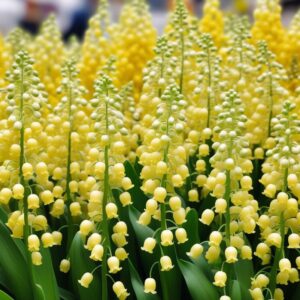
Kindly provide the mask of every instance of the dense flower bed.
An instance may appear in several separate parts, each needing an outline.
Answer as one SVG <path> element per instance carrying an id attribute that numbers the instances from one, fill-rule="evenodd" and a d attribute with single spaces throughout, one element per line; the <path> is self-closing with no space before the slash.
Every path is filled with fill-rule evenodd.
<path id="1" fill-rule="evenodd" d="M 0 42 L 0 299 L 34 300 L 79 299 L 198 300 L 299 299 L 300 239 L 300 146 L 299 142 L 300 124 L 300 13 L 296 14 L 288 28 L 282 27 L 279 0 L 258 0 L 252 25 L 245 16 L 226 15 L 221 11 L 217 0 L 206 0 L 201 20 L 190 14 L 181 0 L 177 1 L 163 34 L 157 38 L 147 6 L 143 0 L 133 0 L 124 6 L 118 23 L 110 24 L 107 1 L 101 0 L 98 11 L 91 19 L 82 44 L 75 40 L 63 43 L 53 15 L 47 19 L 35 38 L 17 28 Z"/>

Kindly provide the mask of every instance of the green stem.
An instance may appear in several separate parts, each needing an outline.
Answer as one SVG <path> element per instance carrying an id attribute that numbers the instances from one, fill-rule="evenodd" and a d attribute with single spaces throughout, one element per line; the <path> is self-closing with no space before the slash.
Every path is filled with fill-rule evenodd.
<path id="1" fill-rule="evenodd" d="M 20 130 L 20 149 L 21 147 L 19 162 L 19 176 L 20 184 L 24 187 L 24 191 L 25 191 L 23 200 L 24 222 L 24 241 L 26 249 L 27 265 L 30 283 L 32 287 L 34 299 L 36 299 L 36 290 L 33 272 L 33 269 L 31 257 L 31 253 L 28 249 L 28 239 L 30 231 L 28 216 L 29 213 L 27 197 L 29 193 L 28 192 L 28 186 L 25 180 L 22 169 L 25 159 L 24 131 L 24 100 L 23 96 L 24 92 L 24 84 L 23 86 L 24 78 L 24 67 L 22 63 L 21 70 L 21 75 L 20 98 L 20 117 L 22 126 Z"/>
<path id="2" fill-rule="evenodd" d="M 228 170 L 226 170 L 226 175 L 225 192 L 224 199 L 225 199 L 227 204 L 225 218 L 226 220 L 225 229 L 226 243 L 228 247 L 230 244 L 230 202 L 231 184 L 230 171 Z"/>
<path id="3" fill-rule="evenodd" d="M 68 151 L 67 164 L 66 185 L 66 203 L 68 208 L 67 211 L 68 234 L 67 245 L 67 251 L 69 250 L 73 239 L 73 222 L 70 210 L 69 208 L 72 201 L 72 198 L 70 188 L 71 176 L 71 172 L 70 167 L 71 169 L 72 155 L 72 144 L 71 137 L 73 129 L 72 114 L 71 108 L 72 106 L 72 101 L 73 95 L 72 86 L 68 86 L 68 119 L 70 126 L 70 128 L 68 134 Z M 70 69 L 69 71 L 69 79 L 71 83 L 72 81 L 72 77 Z"/>
<path id="4" fill-rule="evenodd" d="M 108 221 L 106 211 L 105 209 L 108 202 L 109 193 L 110 189 L 109 182 L 109 145 L 106 145 L 104 151 L 105 168 L 104 179 L 104 189 L 102 205 L 102 226 L 104 241 L 103 240 L 104 251 L 102 263 L 101 274 L 102 288 L 102 295 L 101 300 L 107 300 L 108 296 L 107 277 L 106 278 L 107 270 L 107 258 L 106 260 L 108 249 L 110 246 L 110 239 L 108 227 Z M 105 107 L 106 132 L 108 134 L 108 127 L 109 123 L 108 116 L 108 104 L 106 102 Z"/>

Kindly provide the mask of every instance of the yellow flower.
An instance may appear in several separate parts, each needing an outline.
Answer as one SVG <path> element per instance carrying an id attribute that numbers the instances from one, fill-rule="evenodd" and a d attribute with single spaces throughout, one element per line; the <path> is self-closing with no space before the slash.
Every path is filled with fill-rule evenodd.
<path id="1" fill-rule="evenodd" d="M 92 260 L 97 261 L 102 261 L 102 258 L 104 253 L 104 249 L 102 245 L 100 244 L 96 244 L 92 249 L 92 251 L 90 257 Z"/>
<path id="2" fill-rule="evenodd" d="M 154 238 L 150 238 L 150 237 L 145 239 L 143 247 L 141 247 L 142 250 L 152 254 L 153 253 L 153 249 L 154 249 L 156 245 L 156 240 Z"/>
<path id="3" fill-rule="evenodd" d="M 162 256 L 160 259 L 161 271 L 167 271 L 171 270 L 174 266 L 172 264 L 171 258 L 168 256 Z"/>
<path id="4" fill-rule="evenodd" d="M 194 259 L 196 259 L 201 256 L 201 255 L 203 252 L 203 247 L 202 245 L 197 243 L 198 244 L 194 244 L 191 248 L 189 252 L 187 252 L 187 255 Z"/>
<path id="5" fill-rule="evenodd" d="M 39 251 L 40 247 L 40 241 L 37 235 L 33 234 L 32 234 L 28 236 L 28 250 L 31 252 Z"/>
<path id="6" fill-rule="evenodd" d="M 126 289 L 121 281 L 116 281 L 113 285 L 113 290 L 116 295 L 118 299 L 124 300 L 125 299 L 130 295 L 127 291 L 127 289 Z"/>
<path id="7" fill-rule="evenodd" d="M 144 292 L 147 293 L 155 294 L 157 293 L 156 290 L 156 282 L 154 278 L 147 278 L 144 283 Z"/>
<path id="8" fill-rule="evenodd" d="M 82 286 L 86 288 L 88 288 L 91 283 L 93 279 L 93 274 L 89 272 L 87 272 L 83 274 L 80 280 L 77 281 L 80 283 L 81 287 Z"/>
<path id="9" fill-rule="evenodd" d="M 110 273 L 114 274 L 118 272 L 123 268 L 119 266 L 120 262 L 118 258 L 116 256 L 112 256 L 108 258 L 107 262 L 109 269 L 109 273 Z"/>
<path id="10" fill-rule="evenodd" d="M 214 280 L 213 284 L 219 287 L 224 287 L 226 285 L 227 277 L 226 273 L 222 271 L 217 271 L 214 276 Z"/>
<path id="11" fill-rule="evenodd" d="M 171 230 L 163 230 L 161 233 L 161 244 L 164 246 L 168 246 L 173 245 L 173 234 Z"/>
<path id="12" fill-rule="evenodd" d="M 32 264 L 38 266 L 42 264 L 42 256 L 40 252 L 32 252 L 31 254 Z"/>
<path id="13" fill-rule="evenodd" d="M 70 261 L 66 259 L 63 259 L 60 263 L 60 271 L 64 273 L 68 273 L 70 269 Z"/>
<path id="14" fill-rule="evenodd" d="M 235 247 L 230 246 L 226 248 L 225 251 L 226 262 L 229 263 L 234 263 L 238 260 L 237 257 L 237 251 Z"/>

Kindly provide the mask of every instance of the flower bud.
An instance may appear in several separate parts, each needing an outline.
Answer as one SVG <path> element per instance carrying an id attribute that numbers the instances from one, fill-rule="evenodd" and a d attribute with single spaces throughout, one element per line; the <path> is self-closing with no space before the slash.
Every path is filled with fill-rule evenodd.
<path id="1" fill-rule="evenodd" d="M 70 261 L 66 259 L 63 259 L 60 264 L 60 271 L 64 273 L 68 273 L 70 269 Z"/>
<path id="2" fill-rule="evenodd" d="M 217 271 L 219 272 L 216 272 L 214 276 L 214 280 L 213 284 L 216 286 L 221 287 L 225 287 L 227 279 L 227 275 L 226 273 L 222 271 Z"/>
<path id="3" fill-rule="evenodd" d="M 144 283 L 144 292 L 147 293 L 155 294 L 157 293 L 156 290 L 156 282 L 154 278 L 147 278 Z"/>
<path id="4" fill-rule="evenodd" d="M 80 283 L 81 287 L 82 286 L 86 288 L 88 288 L 91 283 L 93 279 L 93 274 L 89 272 L 85 272 L 87 273 L 84 273 L 80 280 L 77 281 Z"/>
<path id="5" fill-rule="evenodd" d="M 153 252 L 154 247 L 155 249 L 156 244 L 156 240 L 153 238 L 150 237 L 145 239 L 143 247 L 141 247 L 142 250 L 152 254 Z"/>
<path id="6" fill-rule="evenodd" d="M 118 258 L 116 256 L 112 256 L 108 258 L 107 263 L 107 264 L 109 268 L 109 273 L 110 273 L 114 274 L 118 272 L 123 268 L 119 266 L 120 262 Z"/>
<path id="7" fill-rule="evenodd" d="M 160 259 L 161 271 L 167 271 L 171 270 L 174 266 L 172 264 L 171 258 L 168 256 L 162 256 Z"/>

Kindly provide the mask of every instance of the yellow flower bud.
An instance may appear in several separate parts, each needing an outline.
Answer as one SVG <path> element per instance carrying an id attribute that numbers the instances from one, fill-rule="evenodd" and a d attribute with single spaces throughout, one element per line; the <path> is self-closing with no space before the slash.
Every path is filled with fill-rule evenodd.
<path id="1" fill-rule="evenodd" d="M 108 258 L 107 263 L 107 264 L 109 268 L 109 273 L 110 273 L 114 274 L 118 272 L 123 268 L 119 266 L 120 262 L 118 258 L 116 256 L 112 256 Z"/>
<path id="2" fill-rule="evenodd" d="M 91 234 L 89 238 L 88 237 L 86 245 L 84 245 L 84 248 L 88 249 L 89 251 L 93 251 L 91 250 L 93 249 L 95 245 L 100 244 L 102 240 L 102 236 L 98 233 L 95 233 Z"/>
<path id="3" fill-rule="evenodd" d="M 275 196 L 276 190 L 276 186 L 273 184 L 268 184 L 265 189 L 263 193 L 263 194 L 269 198 L 273 198 Z"/>
<path id="4" fill-rule="evenodd" d="M 205 255 L 206 260 L 207 258 L 208 263 L 212 263 L 216 261 L 219 257 L 220 253 L 220 247 L 214 246 L 210 246 L 207 251 Z"/>
<path id="5" fill-rule="evenodd" d="M 92 249 L 91 253 L 90 258 L 95 261 L 102 261 L 103 256 L 104 252 L 104 249 L 102 245 L 100 244 L 96 244 Z"/>
<path id="6" fill-rule="evenodd" d="M 122 188 L 127 191 L 128 190 L 129 190 L 135 186 L 133 185 L 131 179 L 129 177 L 125 177 L 123 178 L 122 179 Z"/>
<path id="7" fill-rule="evenodd" d="M 116 281 L 113 285 L 113 290 L 116 295 L 118 299 L 124 300 L 130 295 L 127 291 L 127 289 L 126 289 L 121 281 Z"/>
<path id="8" fill-rule="evenodd" d="M 108 203 L 105 208 L 106 214 L 107 214 L 107 218 L 110 219 L 117 218 L 118 216 L 118 210 L 117 206 L 114 203 L 110 202 L 112 203 Z"/>
<path id="9" fill-rule="evenodd" d="M 137 222 L 142 225 L 146 226 L 150 224 L 151 220 L 151 215 L 148 211 L 144 211 L 140 216 L 138 221 Z"/>
<path id="10" fill-rule="evenodd" d="M 177 210 L 173 212 L 173 218 L 175 222 L 177 225 L 181 225 L 186 222 L 186 210 L 182 207 Z"/>
<path id="11" fill-rule="evenodd" d="M 128 254 L 124 248 L 122 247 L 118 247 L 115 251 L 115 256 L 121 261 L 123 261 L 127 259 L 128 258 Z"/>
<path id="12" fill-rule="evenodd" d="M 80 280 L 78 280 L 79 284 L 84 287 L 87 288 L 88 288 L 91 283 L 93 279 L 93 274 L 89 272 L 87 272 L 83 274 Z"/>
<path id="13" fill-rule="evenodd" d="M 163 161 L 159 161 L 156 165 L 156 172 L 158 176 L 163 176 L 161 175 L 167 174 L 168 169 L 167 164 Z"/>
<path id="14" fill-rule="evenodd" d="M 36 266 L 38 266 L 42 264 L 42 256 L 40 252 L 32 252 L 31 254 L 32 264 Z"/>
<path id="15" fill-rule="evenodd" d="M 289 276 L 289 271 L 279 271 L 281 272 L 277 273 L 276 279 L 276 283 L 279 284 L 286 285 L 288 284 Z"/>
<path id="16" fill-rule="evenodd" d="M 70 269 L 70 261 L 66 259 L 63 259 L 60 263 L 60 271 L 64 273 L 68 273 Z"/>
<path id="17" fill-rule="evenodd" d="M 74 180 L 73 180 L 69 182 L 69 188 L 71 193 L 77 193 L 78 191 L 78 182 Z"/>
<path id="18" fill-rule="evenodd" d="M 62 233 L 59 231 L 53 231 L 52 234 L 53 239 L 54 243 L 54 245 L 61 245 L 62 239 Z"/>
<path id="19" fill-rule="evenodd" d="M 188 195 L 188 200 L 191 202 L 199 202 L 199 198 L 198 191 L 195 189 L 191 189 L 193 190 L 189 190 Z"/>
<path id="20" fill-rule="evenodd" d="M 168 246 L 173 245 L 173 234 L 171 230 L 163 230 L 161 233 L 161 244 L 164 246 Z"/>
<path id="21" fill-rule="evenodd" d="M 227 276 L 225 272 L 221 271 L 217 271 L 214 276 L 214 280 L 213 284 L 219 287 L 225 287 L 227 279 Z"/>
<path id="22" fill-rule="evenodd" d="M 2 188 L 0 192 L 0 203 L 6 205 L 8 204 L 12 196 L 12 192 L 11 189 L 7 188 Z"/>
<path id="23" fill-rule="evenodd" d="M 192 258 L 195 259 L 196 259 L 202 255 L 203 251 L 203 246 L 201 244 L 197 243 L 195 244 L 194 244 L 191 248 L 189 252 L 187 252 L 187 255 Z"/>
<path id="24" fill-rule="evenodd" d="M 131 196 L 129 192 L 124 192 L 120 194 L 119 199 L 123 207 L 127 206 L 128 205 L 132 204 L 132 201 Z"/>
<path id="25" fill-rule="evenodd" d="M 252 184 L 252 178 L 249 176 L 243 176 L 240 181 L 241 187 L 243 190 L 248 191 L 253 189 Z"/>
<path id="26" fill-rule="evenodd" d="M 269 283 L 269 279 L 266 275 L 262 274 L 259 274 L 256 278 L 251 281 L 251 288 L 253 289 L 258 287 L 259 288 L 263 288 L 267 287 L 267 286 Z"/>
<path id="27" fill-rule="evenodd" d="M 54 197 L 51 191 L 47 190 L 43 191 L 40 195 L 40 197 L 42 201 L 45 205 L 48 205 L 54 202 Z"/>
<path id="28" fill-rule="evenodd" d="M 181 175 L 177 174 L 176 174 L 172 176 L 172 183 L 174 187 L 178 187 L 178 188 L 183 186 L 184 182 L 184 181 Z"/>
<path id="29" fill-rule="evenodd" d="M 144 292 L 147 293 L 155 294 L 157 293 L 156 290 L 156 282 L 154 278 L 147 278 L 144 283 Z"/>
<path id="30" fill-rule="evenodd" d="M 226 262 L 229 263 L 234 263 L 238 260 L 237 257 L 237 251 L 235 247 L 230 246 L 226 248 L 225 251 Z"/>
<path id="31" fill-rule="evenodd" d="M 40 207 L 39 202 L 39 198 L 38 196 L 34 194 L 30 194 L 27 198 L 28 206 L 29 209 L 38 209 Z"/>
<path id="32" fill-rule="evenodd" d="M 224 214 L 226 211 L 227 205 L 227 201 L 225 199 L 221 198 L 220 198 L 216 200 L 215 205 L 215 212 L 217 213 Z"/>
<path id="33" fill-rule="evenodd" d="M 127 244 L 128 244 L 127 240 L 126 239 L 125 235 L 124 235 L 120 233 L 115 233 L 111 235 L 112 239 L 112 240 L 117 247 L 122 247 L 126 245 Z"/>
<path id="34" fill-rule="evenodd" d="M 118 233 L 123 234 L 123 235 L 128 236 L 127 230 L 127 226 L 125 222 L 121 221 L 120 221 L 118 222 L 117 222 L 115 226 L 113 228 L 114 233 Z"/>
<path id="35" fill-rule="evenodd" d="M 80 232 L 83 236 L 87 236 L 94 228 L 94 226 L 93 222 L 92 222 L 88 220 L 83 220 L 80 225 Z"/>
<path id="36" fill-rule="evenodd" d="M 36 216 L 33 220 L 32 224 L 33 228 L 37 231 L 43 231 L 47 230 L 48 226 L 47 220 L 45 216 L 43 215 L 40 215 Z"/>
<path id="37" fill-rule="evenodd" d="M 188 242 L 187 234 L 186 230 L 183 228 L 177 228 L 175 232 L 175 234 L 178 244 L 182 244 L 186 242 L 187 240 Z"/>
<path id="38" fill-rule="evenodd" d="M 157 209 L 158 208 L 158 204 L 156 200 L 155 202 L 155 200 L 151 198 L 152 199 L 148 199 L 146 203 L 146 209 L 145 209 L 149 214 L 153 215 Z"/>
<path id="39" fill-rule="evenodd" d="M 252 250 L 250 246 L 244 245 L 241 248 L 241 258 L 244 259 L 252 260 Z"/>
<path id="40" fill-rule="evenodd" d="M 42 233 L 41 239 L 44 247 L 46 248 L 51 247 L 55 244 L 53 238 L 52 234 L 48 232 L 47 232 L 43 234 Z"/>
<path id="41" fill-rule="evenodd" d="M 171 258 L 168 256 L 162 256 L 160 259 L 161 271 L 167 271 L 171 270 L 174 266 L 172 264 Z"/>
<path id="42" fill-rule="evenodd" d="M 204 224 L 209 226 L 212 222 L 214 218 L 214 212 L 210 209 L 205 209 L 202 213 L 201 218 L 198 220 Z"/>
<path id="43" fill-rule="evenodd" d="M 155 188 L 153 197 L 154 199 L 155 200 L 160 203 L 164 203 L 165 199 L 167 195 L 167 192 L 165 188 L 161 187 L 156 187 L 158 188 Z"/>
<path id="44" fill-rule="evenodd" d="M 274 300 L 284 300 L 284 294 L 282 290 L 283 289 L 277 288 L 276 288 L 274 292 Z"/>
<path id="45" fill-rule="evenodd" d="M 199 155 L 202 157 L 207 157 L 205 156 L 209 155 L 209 146 L 206 144 L 201 144 L 199 147 Z"/>
<path id="46" fill-rule="evenodd" d="M 15 184 L 12 189 L 13 194 L 13 198 L 20 200 L 23 199 L 24 195 L 24 189 L 23 185 L 19 184 Z"/>
<path id="47" fill-rule="evenodd" d="M 174 196 L 170 198 L 169 201 L 169 205 L 173 212 L 174 211 L 175 211 L 181 208 L 182 202 L 181 204 L 181 200 L 178 196 Z"/>
<path id="48" fill-rule="evenodd" d="M 214 245 L 215 246 L 219 246 L 221 244 L 222 240 L 222 234 L 218 231 L 215 231 L 211 232 L 211 233 L 209 237 L 209 244 L 210 246 Z"/>
<path id="49" fill-rule="evenodd" d="M 25 179 L 28 180 L 33 176 L 33 166 L 29 163 L 24 163 L 22 166 L 22 172 Z"/>
<path id="50" fill-rule="evenodd" d="M 288 271 L 288 273 L 291 269 L 291 261 L 290 263 L 289 259 L 285 258 L 282 258 L 281 260 L 280 258 L 279 265 L 280 272 L 283 272 Z"/>
<path id="51" fill-rule="evenodd" d="M 264 297 L 261 289 L 259 288 L 254 288 L 253 290 L 251 289 L 249 290 L 252 298 L 254 300 L 264 300 Z"/>
<path id="52" fill-rule="evenodd" d="M 28 250 L 31 252 L 39 251 L 40 247 L 40 241 L 37 235 L 33 234 L 32 234 L 28 236 Z"/>
<path id="53" fill-rule="evenodd" d="M 81 207 L 80 203 L 78 202 L 72 202 L 69 207 L 71 215 L 71 216 L 75 217 L 76 216 L 80 216 L 82 214 Z"/>
<path id="54" fill-rule="evenodd" d="M 280 234 L 278 233 L 272 233 L 270 234 L 269 234 L 266 241 L 269 246 L 274 246 L 278 248 L 282 247 L 281 246 L 282 239 Z"/>
<path id="55" fill-rule="evenodd" d="M 148 237 L 150 238 L 146 238 L 144 242 L 143 247 L 141 247 L 142 250 L 152 254 L 153 253 L 153 249 L 154 249 L 156 245 L 156 240 L 154 238 Z"/>

